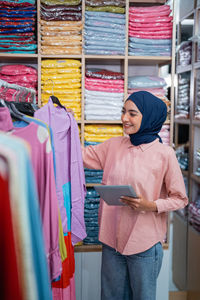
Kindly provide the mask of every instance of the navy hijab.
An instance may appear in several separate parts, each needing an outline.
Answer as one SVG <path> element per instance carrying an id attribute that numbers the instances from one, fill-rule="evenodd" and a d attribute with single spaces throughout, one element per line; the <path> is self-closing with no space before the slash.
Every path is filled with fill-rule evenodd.
<path id="1" fill-rule="evenodd" d="M 131 94 L 126 101 L 130 100 L 135 103 L 142 115 L 142 120 L 140 128 L 138 132 L 134 134 L 130 134 L 130 140 L 132 144 L 136 146 L 142 144 L 153 142 L 157 137 L 162 144 L 162 141 L 158 134 L 160 131 L 162 126 L 166 119 L 167 113 L 167 106 L 162 100 L 150 93 L 145 91 L 140 91 Z"/>

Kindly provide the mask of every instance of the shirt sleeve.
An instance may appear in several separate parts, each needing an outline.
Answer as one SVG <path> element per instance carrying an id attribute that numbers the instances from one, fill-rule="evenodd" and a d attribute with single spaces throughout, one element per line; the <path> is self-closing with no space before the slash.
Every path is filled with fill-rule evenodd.
<path id="1" fill-rule="evenodd" d="M 108 149 L 110 141 L 110 139 L 100 144 L 93 146 L 82 147 L 82 154 L 84 166 L 91 169 L 95 169 L 99 170 L 104 169 L 105 162 L 106 160 L 106 156 Z"/>
<path id="2" fill-rule="evenodd" d="M 181 170 L 178 163 L 174 150 L 171 148 L 169 148 L 168 159 L 168 166 L 167 171 L 165 177 L 165 186 L 167 193 L 168 197 L 164 199 L 165 198 L 160 198 L 155 201 L 157 206 L 158 213 L 172 211 L 183 208 L 184 207 L 188 204 L 188 199 L 186 195 L 185 186 Z"/>

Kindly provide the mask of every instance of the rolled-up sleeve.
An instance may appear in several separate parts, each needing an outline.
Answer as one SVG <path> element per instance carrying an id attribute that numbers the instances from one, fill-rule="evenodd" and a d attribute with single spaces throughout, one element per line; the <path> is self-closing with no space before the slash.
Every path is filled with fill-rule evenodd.
<path id="1" fill-rule="evenodd" d="M 169 148 L 168 159 L 168 165 L 165 177 L 165 186 L 167 193 L 168 197 L 164 199 L 160 198 L 155 201 L 157 206 L 158 213 L 160 213 L 180 209 L 184 207 L 188 204 L 188 200 L 185 189 L 185 186 L 181 170 L 178 163 L 174 150 L 171 148 Z"/>

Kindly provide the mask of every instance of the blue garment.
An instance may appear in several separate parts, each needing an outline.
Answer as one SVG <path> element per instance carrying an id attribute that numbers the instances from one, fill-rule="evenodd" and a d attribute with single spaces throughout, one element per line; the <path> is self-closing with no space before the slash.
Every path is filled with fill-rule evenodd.
<path id="1" fill-rule="evenodd" d="M 159 274 L 161 267 L 163 255 L 163 251 L 161 243 L 159 242 L 151 248 L 143 252 L 137 254 L 131 255 L 123 255 L 118 252 L 114 249 L 106 245 L 103 245 L 102 254 L 102 260 L 101 283 L 102 288 L 101 291 L 101 300 L 133 300 L 156 300 L 156 286 L 157 278 Z"/>
<path id="2" fill-rule="evenodd" d="M 137 107 L 140 111 L 142 115 L 142 120 L 141 125 L 139 131 L 134 134 L 130 134 L 130 140 L 132 144 L 136 146 L 141 144 L 153 142 L 158 137 L 161 143 L 163 142 L 158 134 L 160 131 L 162 126 L 166 119 L 167 115 L 167 106 L 162 100 L 150 93 L 145 91 L 140 91 L 131 94 L 127 100 L 131 100 Z"/>

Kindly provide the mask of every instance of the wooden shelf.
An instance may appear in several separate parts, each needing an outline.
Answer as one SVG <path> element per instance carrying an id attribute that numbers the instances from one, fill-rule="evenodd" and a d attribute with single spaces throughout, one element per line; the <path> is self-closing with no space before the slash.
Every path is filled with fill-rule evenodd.
<path id="1" fill-rule="evenodd" d="M 102 184 L 100 183 L 86 183 L 86 187 L 90 187 L 99 186 Z"/>
<path id="2" fill-rule="evenodd" d="M 122 121 L 118 120 L 112 120 L 114 121 L 110 120 L 85 120 L 84 123 L 87 124 L 122 124 Z"/>
<path id="3" fill-rule="evenodd" d="M 195 70 L 196 69 L 200 68 L 200 60 L 199 62 L 195 62 L 194 65 Z"/>
<path id="4" fill-rule="evenodd" d="M 166 65 L 170 63 L 171 63 L 172 58 L 167 56 L 128 56 L 128 60 L 132 62 L 134 62 L 135 65 L 152 65 L 156 64 L 161 65 Z"/>
<path id="5" fill-rule="evenodd" d="M 200 124 L 200 120 L 196 120 L 194 119 L 193 118 L 192 123 L 194 126 L 198 126 L 199 128 Z"/>
<path id="6" fill-rule="evenodd" d="M 125 59 L 125 56 L 121 55 L 84 55 L 85 59 Z"/>
<path id="7" fill-rule="evenodd" d="M 182 66 L 178 65 L 180 66 L 177 66 L 177 71 L 176 69 L 177 73 L 178 74 L 179 74 L 187 72 L 192 70 L 192 65 Z"/>
<path id="8" fill-rule="evenodd" d="M 190 124 L 190 120 L 188 119 L 176 119 L 175 117 L 174 122 L 177 124 L 184 124 L 189 125 Z"/>
<path id="9" fill-rule="evenodd" d="M 81 246 L 76 246 L 74 247 L 74 251 L 75 253 L 82 252 L 101 252 L 102 250 L 102 245 L 79 245 Z M 163 249 L 166 250 L 169 248 L 169 244 L 168 243 L 164 243 L 163 245 Z"/>
<path id="10" fill-rule="evenodd" d="M 102 250 L 102 245 L 82 245 L 78 246 L 75 246 L 74 248 L 74 252 L 77 252 L 75 253 L 80 252 L 101 252 Z"/>
<path id="11" fill-rule="evenodd" d="M 20 53 L 1 53 L 0 51 L 0 57 L 13 58 L 11 57 L 16 58 L 14 57 L 22 59 L 25 58 L 37 58 L 38 56 L 38 54 L 34 54 Z"/>
<path id="12" fill-rule="evenodd" d="M 168 1 L 164 0 L 129 0 L 129 3 L 145 3 L 160 4 L 164 4 Z"/>
<path id="13" fill-rule="evenodd" d="M 194 175 L 196 174 L 191 174 L 191 178 L 197 183 L 200 184 L 200 176 Z"/>
<path id="14" fill-rule="evenodd" d="M 81 53 L 80 55 L 69 55 L 61 54 L 53 55 L 41 54 L 41 58 L 49 58 L 64 59 L 72 59 L 70 58 L 81 59 L 82 57 Z"/>
<path id="15" fill-rule="evenodd" d="M 186 170 L 181 169 L 183 176 L 187 176 L 186 177 L 188 176 L 188 171 Z"/>

